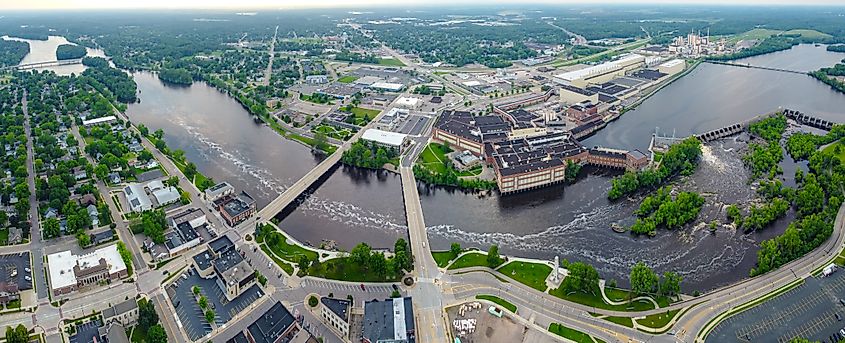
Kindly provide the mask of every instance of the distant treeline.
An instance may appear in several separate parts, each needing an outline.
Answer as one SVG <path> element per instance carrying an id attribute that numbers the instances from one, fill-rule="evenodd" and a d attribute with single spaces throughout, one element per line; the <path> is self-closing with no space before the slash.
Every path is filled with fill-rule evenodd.
<path id="1" fill-rule="evenodd" d="M 22 60 L 30 51 L 30 45 L 26 42 L 7 40 L 0 40 L 0 66 L 18 65 Z"/>

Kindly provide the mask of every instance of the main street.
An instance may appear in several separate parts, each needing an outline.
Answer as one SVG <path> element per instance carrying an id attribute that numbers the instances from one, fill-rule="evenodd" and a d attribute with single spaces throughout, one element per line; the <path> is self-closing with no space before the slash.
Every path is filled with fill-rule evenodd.
<path id="1" fill-rule="evenodd" d="M 33 139 L 31 131 L 31 123 L 28 108 L 28 94 L 24 91 L 21 102 L 24 119 L 24 129 L 27 141 L 26 144 L 27 155 L 26 162 L 28 175 L 27 181 L 29 192 L 29 206 L 30 236 L 29 249 L 32 253 L 34 286 L 36 288 L 36 292 L 39 304 L 49 302 L 48 297 L 48 285 L 44 272 L 42 235 L 40 224 L 40 215 L 38 209 L 38 203 L 35 182 L 36 171 L 34 169 L 34 154 Z"/>

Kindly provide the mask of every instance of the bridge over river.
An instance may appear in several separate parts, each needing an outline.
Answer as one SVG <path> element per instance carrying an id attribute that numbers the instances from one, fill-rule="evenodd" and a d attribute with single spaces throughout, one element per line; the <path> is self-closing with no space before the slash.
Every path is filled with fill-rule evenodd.
<path id="1" fill-rule="evenodd" d="M 7 66 L 0 68 L 0 70 L 10 70 L 14 69 L 19 70 L 26 70 L 38 68 L 68 65 L 82 64 L 82 58 L 79 59 L 57 60 L 36 62 L 24 64 L 20 64 L 11 66 Z"/>
<path id="2" fill-rule="evenodd" d="M 710 60 L 706 60 L 703 62 L 714 64 L 746 68 L 757 69 L 775 71 L 789 73 L 807 75 L 808 73 L 806 72 L 794 70 L 779 68 L 760 66 L 748 64 L 743 64 L 734 62 L 730 62 Z"/>

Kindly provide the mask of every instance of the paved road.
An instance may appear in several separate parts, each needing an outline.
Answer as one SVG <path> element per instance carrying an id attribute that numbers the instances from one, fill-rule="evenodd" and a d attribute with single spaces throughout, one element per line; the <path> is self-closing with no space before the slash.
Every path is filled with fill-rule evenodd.
<path id="1" fill-rule="evenodd" d="M 117 233 L 119 238 L 129 249 L 132 254 L 132 260 L 136 272 L 140 273 L 147 269 L 148 265 L 144 259 L 143 253 L 133 234 L 129 228 L 120 211 L 111 199 L 111 195 L 108 186 L 101 180 L 97 180 L 96 185 L 102 199 L 108 206 L 113 218 L 113 221 L 116 225 Z M 84 155 L 91 164 L 96 166 L 97 162 L 85 152 L 86 143 L 79 131 L 78 126 L 74 124 L 70 130 L 79 143 L 80 153 Z"/>
<path id="2" fill-rule="evenodd" d="M 22 98 L 22 108 L 25 122 L 24 127 L 25 134 L 27 138 L 26 146 L 27 150 L 27 157 L 26 162 L 28 175 L 27 178 L 28 188 L 30 193 L 29 200 L 30 207 L 29 218 L 31 224 L 30 229 L 30 237 L 29 250 L 32 252 L 34 285 L 39 303 L 44 302 L 48 302 L 48 287 L 46 278 L 44 273 L 43 252 L 43 245 L 41 233 L 40 220 L 40 215 L 38 211 L 38 202 L 36 196 L 34 161 L 33 138 L 31 132 L 31 126 L 30 117 L 28 111 L 28 103 L 27 94 L 25 91 Z"/>

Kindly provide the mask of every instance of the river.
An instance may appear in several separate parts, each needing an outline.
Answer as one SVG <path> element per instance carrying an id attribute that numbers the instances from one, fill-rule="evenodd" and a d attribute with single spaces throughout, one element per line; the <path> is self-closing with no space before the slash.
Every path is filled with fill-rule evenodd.
<path id="1" fill-rule="evenodd" d="M 746 201 L 754 195 L 745 182 L 747 174 L 735 150 L 743 148 L 743 136 L 708 145 L 698 172 L 681 187 L 700 191 L 707 199 L 697 226 L 677 231 L 661 230 L 655 238 L 639 237 L 611 232 L 610 223 L 632 224 L 638 200 L 610 202 L 605 198 L 613 173 L 587 168 L 573 185 L 561 185 L 504 197 L 496 195 L 484 197 L 445 188 L 418 186 L 432 247 L 446 249 L 451 242 L 483 248 L 498 243 L 501 253 L 547 259 L 557 256 L 572 261 L 585 261 L 595 265 L 603 277 L 626 285 L 629 267 L 640 259 L 660 272 L 672 270 L 683 274 L 685 291 L 709 289 L 745 278 L 754 264 L 758 242 L 781 233 L 794 215 L 788 216 L 762 232 L 749 235 L 724 226 L 711 233 L 702 223 L 721 218 L 722 205 Z M 127 113 L 132 120 L 165 131 L 165 140 L 173 149 L 182 149 L 202 173 L 251 193 L 262 207 L 321 160 L 306 147 L 282 138 L 266 126 L 255 124 L 247 112 L 232 99 L 201 82 L 187 87 L 165 85 L 153 73 L 134 73 L 142 102 L 130 105 Z M 702 64 L 587 140 L 585 144 L 646 150 L 651 133 L 659 126 L 662 132 L 681 136 L 712 129 L 784 107 L 798 109 L 824 118 L 841 120 L 841 109 L 845 108 L 845 96 L 807 76 L 747 68 Z M 393 173 L 338 166 L 301 205 L 280 215 L 282 228 L 301 241 L 317 245 L 324 239 L 333 240 L 346 250 L 363 240 L 378 248 L 390 248 L 397 237 L 407 237 L 400 178 Z M 829 65 L 845 56 L 825 51 L 823 47 L 804 45 L 782 52 L 747 59 L 758 65 L 810 70 Z M 787 177 L 801 164 L 784 163 Z"/>
<path id="2" fill-rule="evenodd" d="M 4 36 L 0 37 L 5 40 L 11 40 L 27 42 L 30 46 L 30 53 L 25 56 L 20 64 L 25 64 L 50 61 L 54 61 L 57 59 L 56 54 L 57 46 L 65 44 L 72 44 L 65 37 L 59 36 L 49 36 L 47 40 L 40 40 L 24 39 L 15 37 Z M 41 68 L 35 68 L 35 70 L 51 70 L 60 75 L 80 74 L 87 68 L 81 64 L 76 64 L 72 65 L 66 65 Z M 105 57 L 104 51 L 98 49 L 86 48 L 87 52 L 87 56 L 96 57 Z"/>

